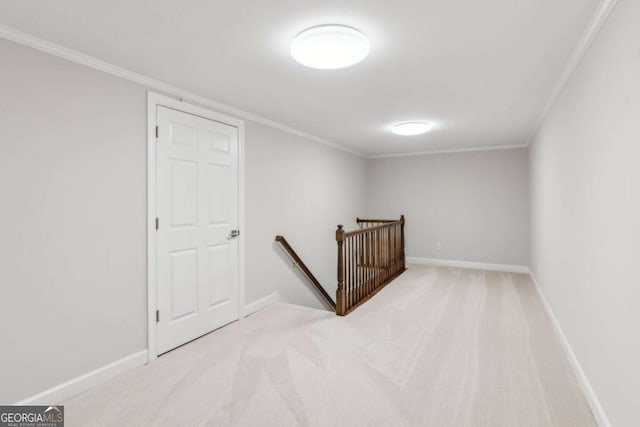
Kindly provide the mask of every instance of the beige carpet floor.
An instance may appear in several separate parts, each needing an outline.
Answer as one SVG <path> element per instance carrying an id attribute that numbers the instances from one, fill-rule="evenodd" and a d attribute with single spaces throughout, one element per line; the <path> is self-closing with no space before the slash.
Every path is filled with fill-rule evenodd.
<path id="1" fill-rule="evenodd" d="M 588 427 L 596 424 L 530 279 L 525 275 L 439 267 L 412 267 L 370 301 L 343 319 L 328 312 L 279 303 L 160 357 L 157 361 L 124 375 L 107 384 L 66 402 L 67 426 L 429 426 Z"/>

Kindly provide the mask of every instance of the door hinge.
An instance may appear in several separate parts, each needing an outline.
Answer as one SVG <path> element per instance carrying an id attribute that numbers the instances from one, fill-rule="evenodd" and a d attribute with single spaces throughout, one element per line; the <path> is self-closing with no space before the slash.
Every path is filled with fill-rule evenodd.
<path id="1" fill-rule="evenodd" d="M 156 310 L 156 322 L 159 322 L 160 319 L 159 314 L 159 310 Z"/>
<path id="2" fill-rule="evenodd" d="M 155 229 L 158 230 L 159 230 L 159 218 L 156 218 L 155 221 Z"/>
<path id="3" fill-rule="evenodd" d="M 155 132 L 156 140 L 159 136 L 159 128 L 157 125 L 155 128 Z"/>

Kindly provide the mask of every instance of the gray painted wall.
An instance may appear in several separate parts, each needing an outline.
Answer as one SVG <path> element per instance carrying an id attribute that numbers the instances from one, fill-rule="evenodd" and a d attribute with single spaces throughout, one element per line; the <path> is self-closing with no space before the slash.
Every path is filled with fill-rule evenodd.
<path id="1" fill-rule="evenodd" d="M 377 217 L 398 217 L 401 213 L 406 215 L 406 255 L 412 257 L 528 266 L 528 209 L 528 154 L 526 148 L 498 150 L 370 159 L 368 169 L 368 214 Z"/>
<path id="2" fill-rule="evenodd" d="M 146 348 L 146 88 L 6 41 L 0 41 L 0 143 L 2 149 L 0 159 L 0 238 L 0 284 L 0 403 L 13 403 Z M 275 234 L 284 233 L 330 290 L 335 284 L 335 224 L 352 220 L 364 210 L 365 159 L 270 128 L 249 122 L 246 129 L 247 245 L 246 295 L 248 303 L 277 291 L 289 302 L 319 306 L 316 299 L 281 257 L 273 242 Z"/>
<path id="3" fill-rule="evenodd" d="M 246 168 L 247 172 L 247 256 L 247 301 L 254 301 L 276 290 L 288 301 L 318 308 L 323 307 L 291 264 L 274 242 L 275 234 L 283 235 L 330 294 L 335 296 L 337 263 L 336 224 L 344 224 L 347 229 L 355 229 L 355 219 L 365 213 L 366 160 L 314 142 L 308 142 L 265 126 L 249 123 L 247 130 Z"/>
<path id="4" fill-rule="evenodd" d="M 564 90 L 531 146 L 531 254 L 532 268 L 586 375 L 614 426 L 621 427 L 638 425 L 638 407 L 640 392 L 640 308 L 640 190 L 640 42 L 640 1 L 620 0 L 586 57 Z"/>
<path id="5" fill-rule="evenodd" d="M 0 281 L 2 294 L 0 298 L 0 403 L 11 403 L 146 348 L 146 127 L 145 89 L 127 82 L 0 40 L 1 75 L 0 82 L 0 218 Z"/>

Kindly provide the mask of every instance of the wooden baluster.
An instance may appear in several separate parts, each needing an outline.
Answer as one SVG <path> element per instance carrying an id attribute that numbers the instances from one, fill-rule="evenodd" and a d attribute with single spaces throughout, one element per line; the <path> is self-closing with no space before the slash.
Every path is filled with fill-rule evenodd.
<path id="1" fill-rule="evenodd" d="M 390 273 L 392 270 L 392 253 L 393 249 L 392 236 L 392 232 L 393 226 L 391 225 L 387 228 L 386 232 L 387 238 L 387 277 L 390 277 Z"/>
<path id="2" fill-rule="evenodd" d="M 395 258 L 396 252 L 395 254 L 396 249 L 395 232 L 395 223 L 391 228 L 391 239 L 392 243 L 391 248 L 391 258 L 392 256 L 391 262 L 393 267 L 393 271 L 395 271 Z"/>
<path id="3" fill-rule="evenodd" d="M 382 228 L 378 230 L 378 237 L 380 240 L 380 265 L 378 266 L 378 270 L 380 273 L 380 279 L 379 281 L 381 285 L 384 280 L 384 228 Z"/>
<path id="4" fill-rule="evenodd" d="M 366 287 L 370 288 L 371 284 L 372 275 L 372 271 L 371 267 L 372 263 L 372 248 L 371 243 L 372 239 L 372 235 L 371 231 L 367 233 L 367 255 L 368 259 L 367 266 L 367 280 L 368 286 Z"/>
<path id="5" fill-rule="evenodd" d="M 350 255 L 350 262 L 353 266 L 353 268 L 351 272 L 351 280 L 353 285 L 352 285 L 354 292 L 354 296 L 358 286 L 357 282 L 355 279 L 356 270 L 355 255 L 355 238 L 351 236 L 350 241 L 351 252 Z M 352 306 L 356 303 L 355 296 L 352 299 Z"/>
<path id="6" fill-rule="evenodd" d="M 362 253 L 362 281 L 366 286 L 367 280 L 367 270 L 366 266 L 367 262 L 367 233 L 363 233 L 365 234 L 362 234 L 362 249 L 361 247 Z"/>
<path id="7" fill-rule="evenodd" d="M 401 237 L 400 229 L 400 225 L 396 225 L 397 241 L 397 257 L 398 269 L 400 269 L 401 261 L 401 250 L 400 235 Z"/>
<path id="8" fill-rule="evenodd" d="M 382 231 L 384 243 L 383 250 L 384 248 L 384 260 L 385 278 L 386 278 L 388 262 L 388 234 L 389 228 L 390 227 L 386 226 L 385 227 Z"/>
<path id="9" fill-rule="evenodd" d="M 356 283 L 356 287 L 360 287 L 360 279 L 359 281 L 360 273 L 360 235 L 353 237 L 353 241 L 355 249 L 355 255 L 354 253 L 355 258 L 356 270 L 354 275 Z"/>
<path id="10" fill-rule="evenodd" d="M 379 257 L 378 272 L 379 270 L 378 287 L 380 287 L 382 283 L 384 278 L 383 263 L 383 229 L 381 228 L 379 229 L 378 230 L 378 242 L 379 247 L 378 249 Z"/>
<path id="11" fill-rule="evenodd" d="M 356 289 L 358 289 L 360 285 L 359 284 L 357 277 L 358 272 L 357 263 L 357 236 L 352 237 L 353 250 L 352 257 L 352 261 L 354 265 L 353 277 L 354 287 Z"/>
<path id="12" fill-rule="evenodd" d="M 384 228 L 380 228 L 378 231 L 379 239 L 379 252 L 380 256 L 379 269 L 379 274 L 380 276 L 379 281 L 379 285 L 381 285 L 384 279 L 384 231 L 383 233 Z"/>
<path id="13" fill-rule="evenodd" d="M 392 247 L 392 256 L 393 270 L 395 274 L 396 260 L 396 228 L 395 223 L 392 228 L 392 242 L 393 240 Z"/>
<path id="14" fill-rule="evenodd" d="M 393 265 L 394 275 L 397 268 L 397 225 L 394 224 L 393 229 Z"/>
<path id="15" fill-rule="evenodd" d="M 381 229 L 377 229 L 376 238 L 377 236 L 377 255 L 378 259 L 377 266 L 378 279 L 377 280 L 378 286 L 379 288 L 382 278 L 382 234 Z"/>
<path id="16" fill-rule="evenodd" d="M 358 262 L 358 237 L 360 236 L 354 236 L 353 239 L 354 249 L 353 258 L 355 267 L 354 274 L 354 283 L 356 283 L 356 287 L 360 287 L 360 284 L 358 278 L 359 273 Z"/>
<path id="17" fill-rule="evenodd" d="M 371 265 L 372 261 L 371 250 L 372 250 L 371 243 L 371 235 L 372 237 L 371 231 L 369 231 L 366 236 L 367 240 L 367 288 L 369 288 L 371 284 L 372 275 L 371 274 Z"/>
<path id="18" fill-rule="evenodd" d="M 360 264 L 359 273 L 359 281 L 361 287 L 364 284 L 366 271 L 365 264 L 365 242 L 364 244 L 365 235 L 361 234 L 358 241 L 359 249 L 359 266 Z"/>
<path id="19" fill-rule="evenodd" d="M 378 249 L 377 240 L 378 236 L 377 229 L 373 230 L 372 237 L 372 246 L 373 252 L 372 256 L 373 260 L 373 279 L 374 289 L 377 288 L 377 281 L 378 277 L 377 272 L 377 253 Z"/>
<path id="20" fill-rule="evenodd" d="M 357 275 L 357 279 L 359 286 L 362 286 L 362 275 L 363 271 L 362 264 L 362 235 L 358 235 L 357 238 L 357 258 L 359 266 L 358 268 Z"/>
<path id="21" fill-rule="evenodd" d="M 393 269 L 391 268 L 392 262 L 392 230 L 393 226 L 389 225 L 386 230 L 387 246 L 386 244 L 387 250 L 387 277 L 390 277 L 390 271 Z"/>
<path id="22" fill-rule="evenodd" d="M 382 279 L 384 281 L 386 281 L 387 273 L 387 240 L 386 235 L 387 227 L 385 227 L 381 229 L 382 249 L 381 247 L 382 253 L 382 270 L 383 268 Z"/>
<path id="23" fill-rule="evenodd" d="M 363 246 L 359 249 L 362 251 L 362 267 L 360 271 L 360 287 L 366 290 L 367 284 L 367 233 L 363 233 L 360 237 L 360 242 Z"/>
<path id="24" fill-rule="evenodd" d="M 354 263 L 357 264 L 358 260 L 358 248 L 357 244 L 359 236 L 354 236 L 354 248 L 355 248 L 353 256 Z M 356 287 L 361 290 L 361 284 L 358 277 L 359 275 L 359 269 L 357 268 L 354 272 L 354 282 L 356 283 Z"/>
<path id="25" fill-rule="evenodd" d="M 367 235 L 368 241 L 368 259 L 369 257 L 367 271 L 368 277 L 366 290 L 368 294 L 371 290 L 371 286 L 374 272 L 373 265 L 374 261 L 373 256 L 374 246 L 373 237 L 374 231 L 371 229 Z"/>
<path id="26" fill-rule="evenodd" d="M 373 267 L 373 231 L 371 231 L 367 234 L 368 238 L 368 255 L 369 259 L 368 266 L 369 284 L 371 285 L 371 282 L 373 278 L 373 273 L 372 275 L 373 270 L 372 265 Z"/>
<path id="27" fill-rule="evenodd" d="M 383 257 L 384 259 L 383 253 L 384 249 L 383 234 L 383 228 L 379 228 L 378 231 L 378 255 L 379 253 L 378 271 L 379 277 L 378 282 L 379 286 L 380 286 L 384 277 L 383 264 Z"/>
<path id="28" fill-rule="evenodd" d="M 385 247 L 384 236 L 384 227 L 380 228 L 378 232 L 379 236 L 379 240 L 380 248 L 379 247 L 380 259 L 379 267 L 380 275 L 380 282 L 381 284 L 384 280 L 385 275 L 384 266 L 384 251 Z"/>
<path id="29" fill-rule="evenodd" d="M 350 276 L 351 265 L 350 264 L 350 255 L 349 257 L 350 249 L 350 242 L 348 236 L 345 239 L 345 255 L 346 275 L 345 279 L 346 297 L 346 308 L 348 311 L 352 304 L 353 285 Z"/>
<path id="30" fill-rule="evenodd" d="M 379 249 L 378 247 L 379 259 L 378 267 L 379 277 L 378 284 L 381 285 L 384 278 L 384 234 L 383 232 L 384 228 L 380 228 L 378 231 L 378 239 Z"/>
<path id="31" fill-rule="evenodd" d="M 358 289 L 359 285 L 357 279 L 357 259 L 356 240 L 356 236 L 355 236 L 351 238 L 352 250 L 352 261 L 351 261 L 354 266 L 354 268 L 352 272 L 352 278 L 354 289 Z M 358 301 L 354 301 L 354 305 L 356 302 Z"/>
<path id="32" fill-rule="evenodd" d="M 345 311 L 348 311 L 349 307 L 349 302 L 351 291 L 351 284 L 349 278 L 349 271 L 348 252 L 349 250 L 348 237 L 345 235 L 343 250 L 344 254 L 343 256 L 344 262 L 344 281 L 345 303 Z"/>
<path id="33" fill-rule="evenodd" d="M 352 236 L 351 238 L 352 246 L 353 250 L 351 254 L 353 266 L 354 264 L 354 269 L 352 273 L 352 278 L 356 292 L 357 294 L 357 289 L 359 288 L 359 284 L 357 278 L 358 271 L 357 262 L 357 236 Z M 354 304 L 358 303 L 357 302 L 357 297 L 354 296 Z"/>
<path id="34" fill-rule="evenodd" d="M 362 235 L 362 255 L 363 259 L 362 278 L 362 282 L 365 288 L 366 288 L 368 279 L 368 271 L 366 266 L 367 264 L 367 233 L 366 233 Z"/>
<path id="35" fill-rule="evenodd" d="M 358 288 L 362 288 L 362 235 L 360 235 L 356 237 L 356 245 L 357 249 L 356 254 L 356 259 L 359 265 L 358 270 L 357 272 L 356 270 L 356 282 L 358 282 Z"/>
<path id="36" fill-rule="evenodd" d="M 378 249 L 378 253 L 380 253 L 380 261 L 378 264 L 378 274 L 380 275 L 380 279 L 378 280 L 378 284 L 382 284 L 382 282 L 384 279 L 384 228 L 380 228 L 379 230 L 378 228 L 378 238 L 380 246 Z"/>
<path id="37" fill-rule="evenodd" d="M 377 231 L 379 230 L 375 229 L 372 233 L 372 272 L 373 276 L 374 288 L 378 286 L 374 285 L 377 284 L 377 263 L 378 259 L 377 254 L 378 249 L 377 240 L 378 235 Z"/>
<path id="38" fill-rule="evenodd" d="M 384 239 L 385 241 L 384 246 L 384 250 L 385 256 L 384 254 L 385 281 L 388 279 L 389 275 L 389 264 L 388 260 L 389 252 L 389 241 L 390 243 L 389 236 L 390 228 L 388 225 L 383 231 Z"/>
<path id="39" fill-rule="evenodd" d="M 388 230 L 388 235 L 389 243 L 388 247 L 389 255 L 389 268 L 390 272 L 389 274 L 390 276 L 393 270 L 393 225 L 391 225 Z"/>
<path id="40" fill-rule="evenodd" d="M 396 224 L 396 270 L 397 272 L 400 267 L 400 232 L 398 224 Z"/>
<path id="41" fill-rule="evenodd" d="M 385 280 L 388 279 L 389 275 L 389 258 L 390 240 L 389 235 L 390 237 L 390 226 L 386 226 L 383 233 L 385 238 Z"/>
<path id="42" fill-rule="evenodd" d="M 373 244 L 372 242 L 373 250 L 373 263 L 374 269 L 373 267 L 374 281 L 374 288 L 377 288 L 378 280 L 378 264 L 379 258 L 378 253 L 379 249 L 378 234 L 379 230 L 375 229 L 372 235 Z"/>
<path id="43" fill-rule="evenodd" d="M 389 260 L 388 259 L 389 264 L 389 268 L 390 272 L 392 272 L 393 252 L 393 225 L 390 225 L 388 231 L 388 237 L 389 243 L 388 250 L 389 256 L 388 254 Z"/>
<path id="44" fill-rule="evenodd" d="M 389 230 L 389 239 L 391 242 L 391 246 L 390 244 L 389 249 L 391 252 L 389 263 L 390 263 L 392 267 L 391 269 L 392 273 L 390 274 L 393 274 L 394 266 L 395 252 L 396 248 L 395 239 L 395 231 L 396 226 L 394 225 L 393 224 Z"/>
<path id="45" fill-rule="evenodd" d="M 398 270 L 402 269 L 401 268 L 401 251 L 402 247 L 401 242 L 401 228 L 399 224 L 397 226 L 396 224 L 397 240 L 397 258 Z"/>
<path id="46" fill-rule="evenodd" d="M 405 242 L 404 231 L 405 219 L 404 215 L 401 215 L 401 268 L 403 271 L 406 267 L 405 256 Z"/>
<path id="47" fill-rule="evenodd" d="M 345 262 L 348 267 L 346 271 L 346 278 L 345 278 L 347 294 L 346 303 L 346 308 L 348 312 L 352 304 L 353 286 L 350 276 L 350 258 L 349 254 L 350 250 L 350 242 L 348 236 L 345 240 Z"/>
<path id="48" fill-rule="evenodd" d="M 394 225 L 394 259 L 395 271 L 397 271 L 399 267 L 399 252 L 398 235 L 399 237 L 398 228 L 398 224 Z"/>
<path id="49" fill-rule="evenodd" d="M 349 238 L 350 244 L 350 263 L 352 266 L 351 275 L 351 279 L 353 286 L 354 290 L 358 288 L 358 284 L 356 278 L 355 280 L 356 271 L 355 248 L 355 239 L 353 236 Z"/>
<path id="50" fill-rule="evenodd" d="M 357 265 L 359 262 L 359 237 L 361 236 L 355 236 L 354 239 L 355 246 L 354 261 Z M 358 290 L 361 286 L 361 284 L 359 279 L 360 271 L 360 267 L 357 267 L 355 272 L 354 279 L 356 283 Z"/>
<path id="51" fill-rule="evenodd" d="M 392 256 L 393 260 L 392 261 L 394 268 L 394 273 L 395 271 L 396 264 L 397 250 L 397 244 L 396 235 L 397 237 L 396 230 L 396 225 L 394 224 L 392 228 L 392 238 L 393 242 L 392 251 Z"/>
<path id="52" fill-rule="evenodd" d="M 336 232 L 336 239 L 338 247 L 338 255 L 337 276 L 338 282 L 336 294 L 336 314 L 343 316 L 346 314 L 346 308 L 344 274 L 344 257 L 343 246 L 345 237 L 345 233 L 342 225 L 338 225 L 338 228 Z"/>
<path id="53" fill-rule="evenodd" d="M 401 226 L 400 224 L 396 227 L 398 227 L 398 265 L 399 270 L 402 269 L 402 248 L 403 250 L 402 243 L 402 235 Z"/>
<path id="54" fill-rule="evenodd" d="M 360 252 L 361 260 L 360 281 L 362 284 L 366 283 L 366 278 L 365 257 L 365 236 L 364 234 L 360 236 Z"/>

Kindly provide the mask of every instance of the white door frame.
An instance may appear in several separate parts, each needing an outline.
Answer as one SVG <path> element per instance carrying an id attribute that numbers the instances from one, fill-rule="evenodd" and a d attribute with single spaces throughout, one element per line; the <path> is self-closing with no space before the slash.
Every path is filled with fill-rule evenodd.
<path id="1" fill-rule="evenodd" d="M 155 223 L 156 219 L 156 168 L 157 164 L 156 151 L 156 129 L 157 123 L 156 110 L 159 105 L 236 127 L 238 132 L 238 225 L 241 232 L 238 241 L 238 319 L 242 316 L 245 299 L 245 173 L 244 143 L 245 124 L 242 120 L 212 111 L 208 109 L 173 98 L 148 91 L 147 96 L 147 236 L 147 274 L 148 297 L 147 305 L 148 309 L 147 332 L 148 363 L 157 358 L 156 296 L 157 292 L 157 279 L 156 275 L 157 247 Z"/>

